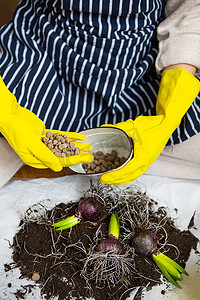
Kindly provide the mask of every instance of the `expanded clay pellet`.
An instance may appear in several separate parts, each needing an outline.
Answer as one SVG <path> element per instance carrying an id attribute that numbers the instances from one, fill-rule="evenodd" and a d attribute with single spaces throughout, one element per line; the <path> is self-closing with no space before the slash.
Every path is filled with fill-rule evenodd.
<path id="1" fill-rule="evenodd" d="M 58 157 L 70 157 L 68 156 L 76 155 L 80 153 L 80 149 L 77 147 L 75 147 L 75 145 L 72 141 L 71 143 L 67 135 L 62 135 L 59 133 L 53 133 L 49 131 L 46 134 L 46 136 L 41 138 L 42 142 Z"/>
<path id="2" fill-rule="evenodd" d="M 124 157 L 119 157 L 116 151 L 114 149 L 111 153 L 107 153 L 105 154 L 101 151 L 96 152 L 92 153 L 94 157 L 94 160 L 90 163 L 86 163 L 82 164 L 84 171 L 88 174 L 93 174 L 101 172 L 105 172 L 110 170 L 115 169 L 121 165 L 126 161 L 126 158 Z"/>

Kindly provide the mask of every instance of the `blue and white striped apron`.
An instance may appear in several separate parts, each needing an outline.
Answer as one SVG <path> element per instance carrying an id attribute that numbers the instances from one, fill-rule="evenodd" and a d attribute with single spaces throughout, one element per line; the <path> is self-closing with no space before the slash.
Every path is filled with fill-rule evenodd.
<path id="1" fill-rule="evenodd" d="M 139 115 L 150 115 L 155 114 L 155 106 L 160 77 L 155 71 L 154 64 L 157 53 L 156 28 L 162 19 L 164 0 L 22 0 L 17 9 L 11 22 L 0 29 L 0 74 L 10 91 L 15 94 L 19 104 L 32 111 L 45 122 L 47 128 L 71 131 L 79 131 L 86 128 L 96 127 L 106 123 L 114 123 L 124 121 L 130 118 L 134 119 Z M 184 117 L 181 124 L 169 140 L 168 144 L 175 144 L 185 140 L 200 131 L 200 117 L 199 98 L 197 98 Z"/>

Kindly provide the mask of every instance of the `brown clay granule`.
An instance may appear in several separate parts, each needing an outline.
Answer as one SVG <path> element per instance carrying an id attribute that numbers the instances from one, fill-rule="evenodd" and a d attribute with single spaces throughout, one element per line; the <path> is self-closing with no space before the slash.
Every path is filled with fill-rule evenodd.
<path id="1" fill-rule="evenodd" d="M 114 150 L 110 152 L 112 153 L 107 153 L 105 154 L 101 151 L 99 151 L 92 153 L 94 157 L 94 160 L 90 163 L 86 163 L 82 164 L 83 168 L 87 174 L 93 174 L 101 172 L 104 172 L 115 169 L 122 165 L 126 160 L 126 158 L 124 157 L 119 157 L 117 153 L 118 152 Z"/>
<path id="2" fill-rule="evenodd" d="M 80 149 L 77 147 L 75 147 L 75 144 L 69 140 L 68 136 L 66 135 L 62 135 L 59 133 L 53 133 L 49 131 L 46 134 L 46 136 L 41 138 L 42 142 L 58 157 L 68 157 L 74 155 L 76 155 L 80 153 Z"/>

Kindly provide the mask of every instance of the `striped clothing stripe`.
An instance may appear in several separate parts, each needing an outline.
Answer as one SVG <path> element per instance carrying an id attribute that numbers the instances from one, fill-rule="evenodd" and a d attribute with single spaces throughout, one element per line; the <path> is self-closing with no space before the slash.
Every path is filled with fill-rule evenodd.
<path id="1" fill-rule="evenodd" d="M 157 53 L 156 28 L 161 21 L 165 0 L 78 0 L 21 0 L 12 21 L 0 29 L 0 73 L 10 91 L 15 94 L 19 104 L 31 110 L 45 122 L 47 128 L 71 131 L 79 131 L 86 128 L 100 126 L 100 124 L 121 122 L 130 118 L 134 119 L 140 115 L 150 115 L 155 114 L 155 104 L 160 81 L 160 76 L 155 72 L 154 63 Z M 184 117 L 180 125 L 170 138 L 168 144 L 180 143 L 200 131 L 200 110 L 199 103 L 200 97 L 198 96 Z"/>

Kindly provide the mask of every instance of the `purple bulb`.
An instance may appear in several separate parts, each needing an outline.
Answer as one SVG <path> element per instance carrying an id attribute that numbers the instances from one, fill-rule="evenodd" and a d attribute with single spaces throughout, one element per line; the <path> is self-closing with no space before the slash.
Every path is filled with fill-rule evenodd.
<path id="1" fill-rule="evenodd" d="M 105 239 L 101 240 L 97 248 L 97 251 L 107 252 L 111 252 L 111 251 L 115 253 L 116 254 L 123 254 L 125 252 L 123 246 L 119 240 L 115 237 L 113 235 L 109 235 L 109 237 Z"/>
<path id="2" fill-rule="evenodd" d="M 81 216 L 81 219 L 84 221 L 95 221 L 99 219 L 103 216 L 103 211 L 104 207 L 94 198 L 91 197 L 86 199 L 82 198 L 79 203 L 78 210 Z"/>
<path id="3" fill-rule="evenodd" d="M 147 256 L 151 256 L 153 254 L 157 252 L 157 243 L 158 237 L 153 234 L 150 234 L 146 232 L 142 231 L 140 232 L 135 234 L 133 240 L 133 246 L 135 250 L 136 253 L 139 254 Z"/>

